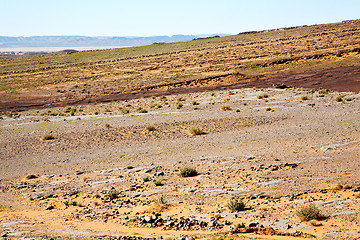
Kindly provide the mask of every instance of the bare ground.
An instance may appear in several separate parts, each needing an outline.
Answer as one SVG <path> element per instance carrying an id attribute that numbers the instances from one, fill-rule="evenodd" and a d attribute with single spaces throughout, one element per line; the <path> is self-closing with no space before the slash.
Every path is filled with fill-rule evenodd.
<path id="1" fill-rule="evenodd" d="M 226 90 L 215 90 L 222 87 L 217 86 L 206 92 L 187 93 L 162 97 L 128 99 L 124 101 L 75 106 L 72 116 L 65 107 L 56 107 L 39 111 L 29 110 L 22 112 L 20 116 L 3 116 L 1 122 L 1 163 L 0 228 L 4 238 L 34 237 L 43 236 L 63 238 L 99 238 L 106 235 L 110 238 L 124 236 L 177 238 L 181 235 L 211 239 L 231 234 L 231 238 L 248 239 L 294 239 L 315 237 L 321 239 L 355 239 L 359 237 L 359 188 L 359 146 L 360 94 L 352 92 L 330 92 L 289 88 L 283 89 L 267 88 L 262 90 L 242 89 L 226 86 Z M 281 75 L 265 76 L 261 81 L 265 87 L 276 83 L 294 87 L 299 80 L 307 87 L 325 78 L 329 80 L 322 88 L 329 88 L 335 83 L 334 79 L 340 75 L 349 82 L 340 87 L 349 88 L 358 80 L 345 75 L 350 71 L 352 76 L 358 74 L 359 67 L 351 67 L 291 75 Z M 301 222 L 295 211 L 309 203 L 315 204 L 326 217 L 315 222 Z M 243 199 L 247 208 L 239 213 L 231 212 L 227 206 L 232 198 Z M 194 167 L 199 173 L 196 177 L 183 178 L 178 175 L 183 167 Z M 191 135 L 190 130 L 195 127 L 201 129 L 205 134 Z M 41 140 L 50 130 L 54 140 Z M 117 198 L 109 199 L 109 191 L 117 191 Z M 51 116 L 51 113 L 64 113 L 64 116 Z M 36 175 L 35 179 L 26 179 L 31 174 Z M 149 112 L 138 113 L 140 107 Z M 178 88 L 168 89 L 168 95 Z M 154 180 L 163 183 L 156 187 Z M 255 81 L 247 83 L 259 87 Z M 122 113 L 125 109 L 130 110 L 128 114 Z M 151 96 L 157 96 L 151 90 Z"/>

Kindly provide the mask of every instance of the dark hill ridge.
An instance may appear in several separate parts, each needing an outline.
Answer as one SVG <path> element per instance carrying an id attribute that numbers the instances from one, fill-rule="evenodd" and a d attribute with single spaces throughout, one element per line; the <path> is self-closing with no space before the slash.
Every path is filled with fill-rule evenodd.
<path id="1" fill-rule="evenodd" d="M 214 34 L 210 35 L 184 35 L 162 36 L 140 37 L 100 37 L 78 36 L 42 36 L 20 37 L 16 37 L 0 36 L 0 49 L 12 48 L 29 47 L 81 47 L 114 46 L 136 46 L 149 45 L 153 43 L 157 43 L 162 42 L 166 43 L 175 42 L 189 41 L 193 39 L 206 37 L 210 37 L 218 35 L 221 36 L 225 36 L 225 34 Z"/>

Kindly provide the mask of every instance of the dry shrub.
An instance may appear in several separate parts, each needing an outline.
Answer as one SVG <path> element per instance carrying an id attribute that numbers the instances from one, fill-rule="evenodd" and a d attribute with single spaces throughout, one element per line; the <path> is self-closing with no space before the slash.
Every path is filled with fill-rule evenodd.
<path id="1" fill-rule="evenodd" d="M 190 129 L 190 134 L 195 135 L 201 135 L 205 133 L 199 128 L 194 127 Z"/>
<path id="2" fill-rule="evenodd" d="M 310 204 L 302 207 L 296 211 L 296 215 L 300 218 L 301 221 L 320 220 L 321 219 L 325 217 L 320 213 L 320 212 L 319 208 L 315 205 L 314 204 Z"/>

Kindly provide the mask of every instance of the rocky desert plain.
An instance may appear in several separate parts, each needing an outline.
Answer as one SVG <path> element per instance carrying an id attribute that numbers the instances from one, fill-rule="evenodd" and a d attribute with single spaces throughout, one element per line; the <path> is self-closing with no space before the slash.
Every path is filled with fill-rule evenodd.
<path id="1" fill-rule="evenodd" d="M 0 61 L 0 233 L 2 239 L 207 239 L 360 239 L 360 61 L 360 20 L 337 23 L 247 33 L 221 38 L 199 39 L 184 43 L 156 44 L 142 47 L 57 54 Z"/>

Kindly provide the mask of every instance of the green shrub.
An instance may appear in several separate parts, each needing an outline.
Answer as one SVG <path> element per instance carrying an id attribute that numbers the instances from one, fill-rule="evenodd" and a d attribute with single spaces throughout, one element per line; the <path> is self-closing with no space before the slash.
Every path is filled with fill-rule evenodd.
<path id="1" fill-rule="evenodd" d="M 230 211 L 235 212 L 244 211 L 245 209 L 245 203 L 240 199 L 232 199 L 234 200 L 230 200 L 228 204 L 226 205 L 229 209 Z"/>
<path id="2" fill-rule="evenodd" d="M 125 168 L 130 169 L 128 170 L 135 168 L 132 166 L 128 166 Z"/>
<path id="3" fill-rule="evenodd" d="M 180 171 L 179 175 L 182 177 L 192 177 L 198 175 L 198 173 L 196 169 L 189 167 L 184 167 L 186 168 L 182 168 Z"/>
<path id="4" fill-rule="evenodd" d="M 146 113 L 149 112 L 145 109 L 141 107 L 140 107 L 137 109 L 138 113 Z"/>
<path id="5" fill-rule="evenodd" d="M 183 106 L 183 104 L 182 103 L 178 103 L 176 107 L 177 109 L 181 109 Z"/>
<path id="6" fill-rule="evenodd" d="M 263 94 L 261 94 L 256 97 L 259 99 L 264 99 L 270 97 L 265 93 Z"/>
<path id="7" fill-rule="evenodd" d="M 342 102 L 343 100 L 341 96 L 337 96 L 335 99 L 336 102 Z"/>
<path id="8" fill-rule="evenodd" d="M 146 176 L 141 179 L 145 182 L 149 182 L 151 180 L 149 176 Z"/>
<path id="9" fill-rule="evenodd" d="M 162 180 L 155 180 L 153 181 L 155 186 L 163 186 L 164 184 L 160 181 Z"/>
<path id="10" fill-rule="evenodd" d="M 320 211 L 317 206 L 313 204 L 310 204 L 302 207 L 296 211 L 296 215 L 300 218 L 301 221 L 309 221 L 314 219 L 315 220 L 319 220 L 323 218 L 324 217 L 320 212 Z"/>
<path id="11" fill-rule="evenodd" d="M 168 201 L 164 195 L 161 195 L 161 196 L 153 200 L 154 203 L 164 206 L 168 206 Z"/>
<path id="12" fill-rule="evenodd" d="M 196 101 L 192 101 L 192 105 L 198 105 L 200 104 Z"/>
<path id="13" fill-rule="evenodd" d="M 38 178 L 38 176 L 33 174 L 28 175 L 26 178 L 29 179 L 33 179 Z"/>
<path id="14" fill-rule="evenodd" d="M 319 89 L 318 92 L 318 94 L 323 95 L 330 93 L 329 92 L 329 90 L 325 89 Z"/>
<path id="15" fill-rule="evenodd" d="M 119 197 L 119 192 L 115 190 L 109 190 L 105 197 L 111 200 L 116 199 Z"/>

